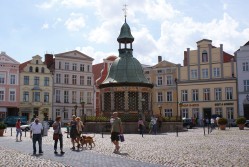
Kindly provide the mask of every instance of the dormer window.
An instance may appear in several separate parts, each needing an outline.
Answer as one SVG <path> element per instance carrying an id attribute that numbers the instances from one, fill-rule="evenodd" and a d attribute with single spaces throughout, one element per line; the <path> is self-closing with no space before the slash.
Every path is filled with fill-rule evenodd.
<path id="1" fill-rule="evenodd" d="M 208 56 L 207 51 L 204 50 L 202 53 L 202 62 L 208 62 Z"/>
<path id="2" fill-rule="evenodd" d="M 36 64 L 39 64 L 39 62 L 40 61 L 36 60 Z"/>
<path id="3" fill-rule="evenodd" d="M 43 74 L 45 70 L 44 71 L 44 67 L 43 68 L 42 66 L 41 71 Z"/>
<path id="4" fill-rule="evenodd" d="M 29 72 L 33 72 L 33 67 L 31 65 L 29 68 Z"/>
<path id="5" fill-rule="evenodd" d="M 36 74 L 37 73 L 39 72 L 39 68 L 37 66 L 35 69 Z"/>

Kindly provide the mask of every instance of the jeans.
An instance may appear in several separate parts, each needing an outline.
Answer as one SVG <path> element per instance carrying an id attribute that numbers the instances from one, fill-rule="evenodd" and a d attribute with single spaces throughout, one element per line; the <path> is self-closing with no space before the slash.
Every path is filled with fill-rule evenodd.
<path id="1" fill-rule="evenodd" d="M 59 139 L 60 142 L 60 148 L 62 151 L 63 147 L 63 138 L 62 134 L 59 134 L 59 138 L 56 140 L 54 140 L 54 150 L 57 150 L 57 145 Z"/>
<path id="2" fill-rule="evenodd" d="M 39 149 L 39 153 L 43 152 L 42 151 L 42 135 L 40 134 L 33 134 L 33 140 L 32 138 L 33 142 L 33 153 L 36 153 L 36 141 L 38 141 Z"/>
<path id="3" fill-rule="evenodd" d="M 139 125 L 139 129 L 140 133 L 142 136 L 143 138 L 143 126 L 141 125 Z"/>
<path id="4" fill-rule="evenodd" d="M 156 135 L 157 133 L 157 125 L 155 123 L 152 128 L 153 133 Z"/>
<path id="5" fill-rule="evenodd" d="M 20 129 L 16 129 L 16 139 L 18 136 L 20 132 L 20 138 L 22 135 L 22 130 Z"/>

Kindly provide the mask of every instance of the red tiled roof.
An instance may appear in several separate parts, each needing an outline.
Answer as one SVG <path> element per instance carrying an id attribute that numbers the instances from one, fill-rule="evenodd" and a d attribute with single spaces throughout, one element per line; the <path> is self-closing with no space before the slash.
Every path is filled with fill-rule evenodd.
<path id="1" fill-rule="evenodd" d="M 110 55 L 112 56 L 109 56 L 105 59 L 108 60 L 113 61 L 118 57 L 114 55 Z"/>
<path id="2" fill-rule="evenodd" d="M 104 63 L 98 63 L 100 64 L 96 64 L 92 66 L 93 73 L 94 75 L 94 81 L 97 82 L 95 81 L 101 77 L 101 72 L 104 68 Z"/>
<path id="3" fill-rule="evenodd" d="M 19 70 L 21 73 L 23 70 L 27 65 L 28 64 L 32 61 L 30 60 L 25 62 L 21 64 L 20 63 Z"/>

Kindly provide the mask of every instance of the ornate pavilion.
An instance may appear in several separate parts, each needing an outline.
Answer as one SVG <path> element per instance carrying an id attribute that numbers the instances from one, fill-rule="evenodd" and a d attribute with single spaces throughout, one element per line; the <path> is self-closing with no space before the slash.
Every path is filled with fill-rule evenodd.
<path id="1" fill-rule="evenodd" d="M 111 114 L 112 112 L 116 111 L 122 114 L 138 114 L 141 116 L 148 115 L 152 114 L 151 106 L 152 96 L 152 92 L 153 84 L 149 83 L 144 74 L 142 67 L 140 63 L 137 59 L 133 57 L 133 52 L 132 45 L 134 38 L 131 33 L 130 27 L 126 22 L 126 17 L 125 22 L 121 28 L 120 34 L 117 39 L 119 43 L 119 57 L 115 60 L 111 66 L 108 74 L 106 78 L 99 86 L 100 90 L 101 114 L 106 116 Z"/>

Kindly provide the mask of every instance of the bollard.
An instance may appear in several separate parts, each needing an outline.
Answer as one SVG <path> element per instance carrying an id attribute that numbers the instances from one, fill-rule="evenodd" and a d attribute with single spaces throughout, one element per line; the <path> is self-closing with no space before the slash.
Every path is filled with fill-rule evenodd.
<path id="1" fill-rule="evenodd" d="M 103 127 L 102 130 L 102 138 L 104 138 L 103 135 Z"/>
<path id="2" fill-rule="evenodd" d="M 204 134 L 205 137 L 205 123 L 203 126 Z"/>
<path id="3" fill-rule="evenodd" d="M 25 138 L 26 136 L 26 129 L 25 131 Z"/>
<path id="4" fill-rule="evenodd" d="M 209 133 L 209 123 L 207 129 L 208 127 L 208 135 Z"/>
<path id="5" fill-rule="evenodd" d="M 176 137 L 178 137 L 178 126 L 176 126 Z"/>
<path id="6" fill-rule="evenodd" d="M 11 137 L 12 135 L 12 127 L 11 129 Z"/>

